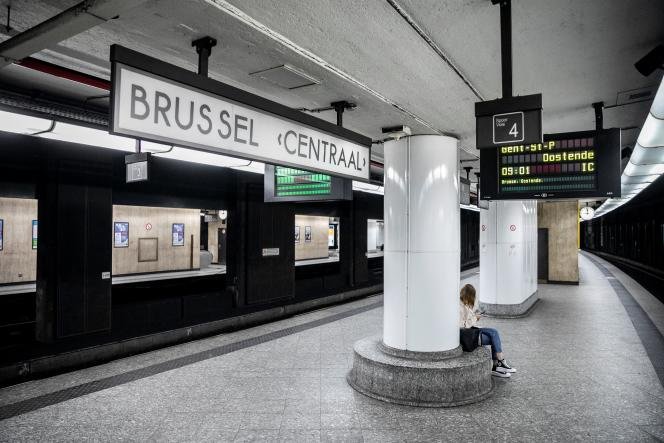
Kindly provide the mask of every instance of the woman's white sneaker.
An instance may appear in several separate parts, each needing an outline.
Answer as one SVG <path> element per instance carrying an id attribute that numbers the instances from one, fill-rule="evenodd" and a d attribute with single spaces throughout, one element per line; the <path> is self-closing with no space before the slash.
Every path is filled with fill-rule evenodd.
<path id="1" fill-rule="evenodd" d="M 494 370 L 499 372 L 506 373 L 515 373 L 517 372 L 516 368 L 514 368 L 510 366 L 506 363 L 504 359 L 502 360 L 498 360 L 494 365 Z"/>
<path id="2" fill-rule="evenodd" d="M 495 376 L 493 377 L 509 378 L 513 375 L 508 372 L 501 372 L 496 369 L 499 369 L 494 366 L 492 370 L 491 371 L 491 375 Z"/>

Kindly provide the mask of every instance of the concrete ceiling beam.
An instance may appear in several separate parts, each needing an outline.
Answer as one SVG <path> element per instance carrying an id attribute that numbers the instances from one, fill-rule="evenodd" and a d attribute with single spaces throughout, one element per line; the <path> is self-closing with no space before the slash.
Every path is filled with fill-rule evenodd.
<path id="1" fill-rule="evenodd" d="M 107 21 L 117 17 L 121 14 L 144 3 L 147 0 L 84 0 L 39 24 L 20 33 L 0 44 L 0 68 L 27 57 Z"/>

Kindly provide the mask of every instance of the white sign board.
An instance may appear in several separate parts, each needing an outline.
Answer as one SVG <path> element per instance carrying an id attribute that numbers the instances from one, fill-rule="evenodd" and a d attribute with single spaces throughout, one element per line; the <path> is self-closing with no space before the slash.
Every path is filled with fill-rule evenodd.
<path id="1" fill-rule="evenodd" d="M 263 257 L 270 256 L 279 256 L 279 248 L 263 248 L 262 251 L 262 255 Z"/>
<path id="2" fill-rule="evenodd" d="M 369 179 L 370 159 L 370 148 L 297 122 L 232 101 L 185 84 L 181 84 L 116 62 L 113 87 L 114 113 L 112 132 L 244 158 L 327 173 L 365 181 Z"/>
<path id="3" fill-rule="evenodd" d="M 142 181 L 148 181 L 148 162 L 146 161 L 139 162 L 126 164 L 126 183 Z"/>

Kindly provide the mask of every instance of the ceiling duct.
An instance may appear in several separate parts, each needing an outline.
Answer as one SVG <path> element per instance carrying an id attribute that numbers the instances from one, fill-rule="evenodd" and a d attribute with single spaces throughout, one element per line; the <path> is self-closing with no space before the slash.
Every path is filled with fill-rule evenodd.
<path id="1" fill-rule="evenodd" d="M 86 0 L 80 2 L 56 15 L 0 43 L 0 68 L 25 58 L 94 27 L 116 17 L 120 14 L 145 2 L 146 0 Z"/>
<path id="2" fill-rule="evenodd" d="M 81 124 L 98 127 L 107 130 L 108 128 L 108 117 L 107 113 L 98 112 L 56 102 L 44 99 L 39 99 L 14 93 L 4 90 L 0 90 L 0 107 L 10 112 L 32 115 L 54 120 L 59 121 Z"/>
<path id="3" fill-rule="evenodd" d="M 617 95 L 616 106 L 620 106 L 644 101 L 653 99 L 657 90 L 657 86 L 649 86 L 647 87 L 624 91 L 620 91 Z"/>

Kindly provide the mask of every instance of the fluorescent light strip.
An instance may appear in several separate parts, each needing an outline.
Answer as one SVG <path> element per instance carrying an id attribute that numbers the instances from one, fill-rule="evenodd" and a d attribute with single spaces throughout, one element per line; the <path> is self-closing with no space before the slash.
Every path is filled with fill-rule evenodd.
<path id="1" fill-rule="evenodd" d="M 384 187 L 379 185 L 375 185 L 356 181 L 352 181 L 352 189 L 356 191 L 375 194 L 384 195 Z"/>
<path id="2" fill-rule="evenodd" d="M 644 147 L 637 143 L 634 148 L 629 161 L 636 165 L 659 164 L 664 163 L 664 146 L 658 147 Z"/>
<path id="3" fill-rule="evenodd" d="M 135 152 L 136 139 L 112 135 L 106 131 L 62 122 L 57 122 L 51 131 L 52 120 L 8 112 L 0 110 L 0 130 L 8 132 L 30 135 L 43 138 L 52 139 L 127 152 Z M 222 155 L 178 147 L 152 142 L 142 141 L 141 146 L 144 152 L 150 152 L 157 156 L 195 163 L 221 167 L 226 167 L 256 173 L 264 173 L 264 164 L 256 161 L 252 162 Z"/>
<path id="4" fill-rule="evenodd" d="M 664 125 L 664 120 L 656 118 L 652 113 L 649 113 L 640 132 L 638 139 L 638 144 L 646 148 L 660 147 L 664 146 L 664 132 L 662 129 L 662 125 Z"/>
<path id="5" fill-rule="evenodd" d="M 649 113 L 638 136 L 638 141 L 623 172 L 621 179 L 621 198 L 611 198 L 607 200 L 595 211 L 594 218 L 600 217 L 628 202 L 661 176 L 664 172 L 664 79 L 660 84 Z"/>
<path id="6" fill-rule="evenodd" d="M 480 212 L 480 208 L 476 206 L 472 205 L 470 205 L 460 204 L 460 208 L 477 212 Z"/>

